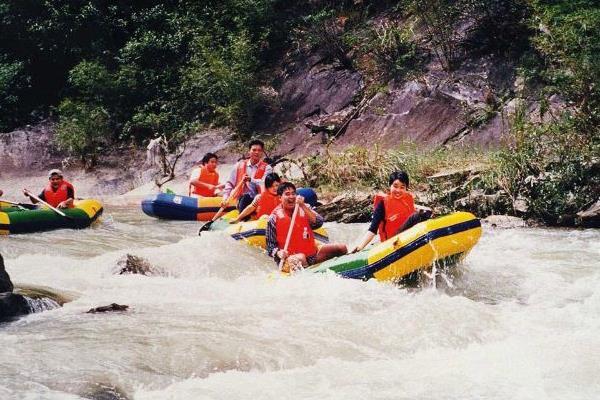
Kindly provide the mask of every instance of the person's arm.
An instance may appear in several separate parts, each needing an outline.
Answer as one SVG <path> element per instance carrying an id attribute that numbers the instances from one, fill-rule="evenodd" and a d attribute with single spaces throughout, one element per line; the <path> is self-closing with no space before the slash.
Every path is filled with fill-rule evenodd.
<path id="1" fill-rule="evenodd" d="M 362 238 L 358 245 L 357 245 L 352 249 L 351 253 L 357 252 L 365 248 L 373 239 L 376 236 L 379 226 L 385 217 L 385 212 L 384 203 L 380 202 L 377 206 L 374 212 L 371 223 L 368 230 Z"/>
<path id="2" fill-rule="evenodd" d="M 287 251 L 278 248 L 276 228 L 275 225 L 275 216 L 271 215 L 268 220 L 266 232 L 266 243 L 267 247 L 266 249 L 269 256 L 274 258 L 278 264 L 282 257 L 285 258 L 287 257 Z"/>
<path id="3" fill-rule="evenodd" d="M 315 211 L 307 204 L 304 201 L 303 196 L 297 196 L 297 202 L 300 208 L 304 211 L 307 216 L 309 220 L 309 224 L 312 230 L 318 229 L 322 226 L 324 222 L 324 218 Z"/>
<path id="4" fill-rule="evenodd" d="M 260 194 L 256 195 L 258 196 L 255 196 L 251 204 L 250 204 L 239 214 L 237 218 L 230 221 L 231 224 L 237 223 L 241 221 L 245 218 L 250 215 L 256 210 L 258 206 L 258 202 L 260 198 Z"/>
<path id="5" fill-rule="evenodd" d="M 237 165 L 236 164 L 230 173 L 228 179 L 225 183 L 225 186 L 223 190 L 223 200 L 227 200 L 236 183 L 237 169 Z"/>
<path id="6" fill-rule="evenodd" d="M 204 188 L 211 190 L 216 189 L 216 186 L 208 183 L 203 182 L 199 180 L 193 180 L 189 182 L 192 186 Z"/>
<path id="7" fill-rule="evenodd" d="M 64 201 L 59 203 L 56 208 L 69 208 L 73 207 L 73 204 L 75 195 L 74 190 L 72 187 L 68 187 L 67 190 L 67 195 L 68 199 Z"/>

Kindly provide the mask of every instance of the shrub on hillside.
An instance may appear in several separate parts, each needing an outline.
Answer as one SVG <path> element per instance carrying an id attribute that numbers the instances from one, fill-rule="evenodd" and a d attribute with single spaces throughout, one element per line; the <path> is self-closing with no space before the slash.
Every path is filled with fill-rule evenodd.
<path id="1" fill-rule="evenodd" d="M 105 109 L 99 106 L 91 106 L 84 103 L 80 103 L 67 99 L 62 102 L 58 108 L 59 118 L 56 135 L 56 141 L 59 147 L 67 152 L 71 155 L 79 158 L 85 168 L 92 168 L 96 163 L 102 145 L 106 143 L 106 139 L 110 134 L 111 130 L 109 124 L 109 114 Z"/>

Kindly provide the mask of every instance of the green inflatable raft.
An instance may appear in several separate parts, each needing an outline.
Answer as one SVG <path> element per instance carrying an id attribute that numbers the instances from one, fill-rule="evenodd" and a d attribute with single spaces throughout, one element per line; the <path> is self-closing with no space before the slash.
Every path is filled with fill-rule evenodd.
<path id="1" fill-rule="evenodd" d="M 99 201 L 92 199 L 75 201 L 73 208 L 60 210 L 65 213 L 67 217 L 62 216 L 48 208 L 44 207 L 37 208 L 30 208 L 26 205 L 18 206 L 0 200 L 0 235 L 20 233 L 27 233 L 67 228 L 72 229 L 80 229 L 89 227 L 101 214 L 103 210 L 102 205 Z"/>

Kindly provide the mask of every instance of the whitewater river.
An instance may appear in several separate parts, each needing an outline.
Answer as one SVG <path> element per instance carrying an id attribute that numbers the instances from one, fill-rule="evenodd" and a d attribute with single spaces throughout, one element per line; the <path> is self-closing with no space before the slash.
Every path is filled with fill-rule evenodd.
<path id="1" fill-rule="evenodd" d="M 453 287 L 404 288 L 388 284 L 340 279 L 336 276 L 301 274 L 292 278 L 270 278 L 274 265 L 264 254 L 215 232 L 197 237 L 198 223 L 157 221 L 145 216 L 134 206 L 107 207 L 101 223 L 91 229 L 0 237 L 0 252 L 5 258 L 7 269 L 16 285 L 42 285 L 73 299 L 62 307 L 0 324 L 0 399 L 80 399 L 105 386 L 134 399 L 581 399 L 600 399 L 600 230 L 488 229 L 464 263 L 450 273 Z M 146 258 L 155 267 L 153 276 L 115 275 L 117 261 L 128 253 Z M 367 226 L 329 224 L 332 239 L 353 242 Z M 127 313 L 86 314 L 88 309 L 113 303 L 130 305 Z"/>

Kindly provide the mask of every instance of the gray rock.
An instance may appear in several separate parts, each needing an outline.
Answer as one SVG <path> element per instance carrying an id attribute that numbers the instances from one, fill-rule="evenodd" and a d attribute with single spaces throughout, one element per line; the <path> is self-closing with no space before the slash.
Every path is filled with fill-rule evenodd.
<path id="1" fill-rule="evenodd" d="M 495 228 L 517 228 L 526 227 L 527 225 L 526 221 L 521 218 L 516 217 L 507 215 L 491 215 L 482 220 L 482 224 L 485 226 L 489 226 Z"/>
<path id="2" fill-rule="evenodd" d="M 326 221 L 333 221 L 346 223 L 365 222 L 370 221 L 373 212 L 372 195 L 367 193 L 345 193 L 336 197 L 330 202 L 318 207 L 317 212 L 323 216 Z"/>
<path id="3" fill-rule="evenodd" d="M 130 307 L 127 305 L 120 305 L 116 303 L 113 303 L 109 305 L 93 308 L 87 311 L 87 313 L 97 313 L 112 312 L 121 311 L 125 311 Z"/>
<path id="4" fill-rule="evenodd" d="M 32 311 L 26 298 L 23 295 L 7 292 L 3 293 L 0 293 L 0 321 L 5 321 L 12 318 L 22 315 L 28 314 L 32 312 Z"/>
<path id="5" fill-rule="evenodd" d="M 127 254 L 119 260 L 117 264 L 117 270 L 116 274 L 131 274 L 150 275 L 152 271 L 152 265 L 144 258 L 129 254 Z"/>
<path id="6" fill-rule="evenodd" d="M 0 293 L 7 292 L 12 292 L 14 288 L 9 276 L 5 269 L 4 262 L 2 255 L 0 253 Z"/>
<path id="7" fill-rule="evenodd" d="M 505 192 L 501 190 L 493 194 L 485 194 L 483 190 L 477 189 L 471 191 L 468 195 L 455 201 L 454 204 L 454 208 L 458 210 L 462 210 L 471 212 L 480 217 L 497 214 L 504 214 L 511 210 L 512 210 L 512 200 Z"/>
<path id="8" fill-rule="evenodd" d="M 581 211 L 577 214 L 577 225 L 584 227 L 593 228 L 600 228 L 600 198 L 591 206 L 585 210 Z"/>

